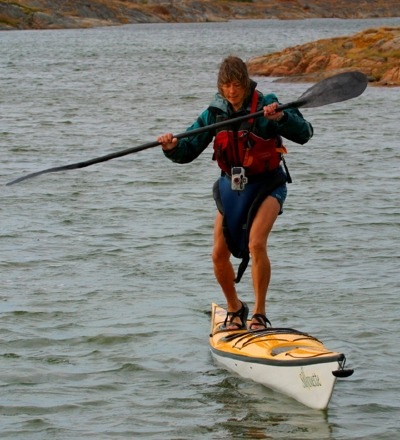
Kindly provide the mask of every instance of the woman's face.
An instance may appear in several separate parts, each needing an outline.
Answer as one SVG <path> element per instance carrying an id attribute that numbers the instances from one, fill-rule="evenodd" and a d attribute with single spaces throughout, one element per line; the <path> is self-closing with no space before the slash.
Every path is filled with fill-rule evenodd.
<path id="1" fill-rule="evenodd" d="M 246 90 L 244 86 L 240 82 L 236 81 L 233 81 L 222 85 L 221 87 L 223 96 L 232 106 L 235 111 L 239 110 L 242 106 L 245 99 L 246 94 Z"/>

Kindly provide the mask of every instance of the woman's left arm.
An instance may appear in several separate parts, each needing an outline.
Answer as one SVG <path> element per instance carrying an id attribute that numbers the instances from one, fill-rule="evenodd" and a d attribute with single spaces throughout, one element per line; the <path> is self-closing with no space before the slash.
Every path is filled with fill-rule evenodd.
<path id="1" fill-rule="evenodd" d="M 295 108 L 290 108 L 283 111 L 274 113 L 274 107 L 279 104 L 277 97 L 273 94 L 270 94 L 263 97 L 263 103 L 265 116 L 268 120 L 268 124 L 272 124 L 274 130 L 278 134 L 292 141 L 300 144 L 304 144 L 310 140 L 313 135 L 313 127 L 303 116 L 299 110 Z"/>
<path id="2" fill-rule="evenodd" d="M 310 140 L 313 135 L 313 128 L 311 124 L 303 117 L 299 110 L 295 109 L 288 109 L 284 111 L 284 116 L 278 122 L 274 122 L 277 126 L 277 130 L 280 135 L 290 140 L 299 144 L 304 144 Z"/>

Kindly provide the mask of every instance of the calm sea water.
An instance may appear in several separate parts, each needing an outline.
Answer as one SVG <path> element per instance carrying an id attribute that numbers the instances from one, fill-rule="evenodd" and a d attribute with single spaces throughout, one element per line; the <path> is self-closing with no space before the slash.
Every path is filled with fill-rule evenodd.
<path id="1" fill-rule="evenodd" d="M 225 303 L 213 276 L 210 262 L 212 227 L 215 209 L 210 190 L 218 173 L 209 149 L 191 165 L 170 164 L 156 148 L 81 170 L 50 174 L 8 188 L 3 184 L 29 172 L 83 160 L 152 141 L 163 131 L 182 132 L 208 104 L 215 90 L 216 74 L 221 59 L 232 52 L 245 59 L 315 39 L 350 34 L 362 29 L 388 24 L 400 26 L 400 19 L 360 20 L 254 21 L 206 24 L 134 25 L 125 27 L 84 30 L 1 32 L 0 41 L 1 254 L 0 259 L 0 426 L 2 439 L 295 439 L 396 439 L 400 431 L 399 264 L 400 179 L 399 174 L 399 89 L 370 88 L 358 99 L 302 112 L 314 124 L 315 136 L 305 147 L 288 143 L 288 162 L 293 178 L 283 216 L 279 217 L 269 246 L 274 271 L 268 299 L 268 314 L 274 325 L 291 326 L 316 335 L 331 348 L 345 353 L 356 374 L 338 383 L 328 411 L 313 411 L 286 397 L 221 370 L 211 360 L 208 344 L 210 303 Z M 297 98 L 310 85 L 273 83 L 273 79 L 257 78 L 260 90 L 276 92 L 283 103 Z M 253 302 L 249 271 L 239 286 L 242 299 Z"/>

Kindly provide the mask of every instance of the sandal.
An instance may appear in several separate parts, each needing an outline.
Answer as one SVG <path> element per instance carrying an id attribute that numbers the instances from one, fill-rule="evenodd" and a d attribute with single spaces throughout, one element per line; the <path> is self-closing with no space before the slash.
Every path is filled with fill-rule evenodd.
<path id="1" fill-rule="evenodd" d="M 272 325 L 271 323 L 266 316 L 267 315 L 261 314 L 255 314 L 252 316 L 252 320 L 254 320 L 257 322 L 252 322 L 249 327 L 250 328 L 248 329 L 253 331 L 253 326 L 261 326 L 264 328 L 258 328 L 254 329 L 255 330 L 261 330 L 265 329 L 269 326 L 272 327 Z"/>
<path id="2" fill-rule="evenodd" d="M 221 330 L 241 330 L 247 328 L 247 320 L 249 312 L 249 309 L 246 303 L 242 302 L 242 307 L 238 311 L 234 312 L 227 312 L 227 314 L 224 323 L 220 327 Z M 239 316 L 241 323 L 234 322 L 233 320 Z M 229 328 L 227 327 L 234 327 L 235 328 Z"/>

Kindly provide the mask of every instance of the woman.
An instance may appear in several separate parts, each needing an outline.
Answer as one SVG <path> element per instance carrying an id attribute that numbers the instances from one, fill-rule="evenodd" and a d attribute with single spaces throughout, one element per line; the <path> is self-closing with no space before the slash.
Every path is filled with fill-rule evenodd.
<path id="1" fill-rule="evenodd" d="M 239 58 L 230 55 L 221 64 L 217 79 L 218 92 L 210 105 L 187 130 L 191 130 L 259 111 L 263 108 L 264 116 L 224 126 L 218 130 L 210 130 L 178 141 L 170 132 L 157 137 L 166 157 L 177 163 L 188 163 L 197 158 L 214 139 L 214 158 L 221 169 L 221 176 L 214 186 L 214 197 L 218 207 L 214 227 L 213 263 L 215 276 L 226 298 L 228 312 L 223 327 L 229 330 L 245 329 L 249 310 L 247 304 L 239 300 L 235 286 L 246 268 L 250 255 L 252 260 L 252 277 L 255 301 L 249 330 L 265 329 L 270 323 L 266 316 L 266 297 L 271 275 L 271 267 L 267 252 L 267 239 L 277 217 L 281 212 L 287 193 L 286 184 L 290 179 L 282 154 L 285 150 L 282 144 L 281 136 L 300 144 L 306 143 L 313 136 L 313 129 L 297 109 L 278 111 L 278 98 L 273 94 L 264 95 L 256 89 L 256 83 L 249 78 L 246 64 Z M 243 259 L 236 279 L 230 258 L 232 254 Z"/>

